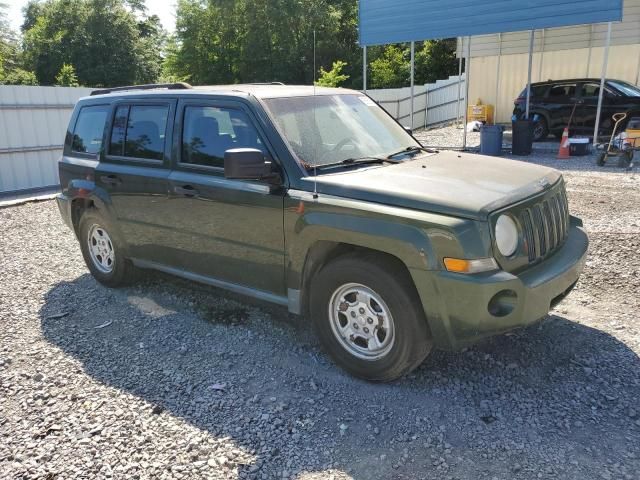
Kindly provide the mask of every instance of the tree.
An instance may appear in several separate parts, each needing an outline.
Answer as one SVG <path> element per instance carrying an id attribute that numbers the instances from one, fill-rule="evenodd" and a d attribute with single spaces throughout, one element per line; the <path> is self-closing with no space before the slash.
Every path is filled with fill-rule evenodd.
<path id="1" fill-rule="evenodd" d="M 73 65 L 65 63 L 56 77 L 55 82 L 55 86 L 75 87 L 79 87 L 79 83 Z"/>
<path id="2" fill-rule="evenodd" d="M 314 76 L 313 39 L 316 32 L 316 65 L 329 68 L 337 57 L 346 62 L 344 75 L 349 76 L 346 85 L 354 86 L 362 80 L 358 73 L 361 68 L 360 50 L 357 46 L 357 2 L 348 0 L 178 0 L 175 37 L 169 41 L 163 72 L 164 77 L 187 78 L 192 84 L 281 81 L 287 83 L 312 83 Z"/>
<path id="3" fill-rule="evenodd" d="M 160 74 L 162 60 L 161 53 L 164 34 L 157 17 L 146 17 L 143 0 L 47 0 L 43 1 L 31 0 L 24 10 L 25 14 L 23 26 L 24 61 L 27 68 L 33 69 L 42 84 L 52 84 L 65 63 L 74 65 L 79 84 L 92 86 L 116 86 L 154 81 Z"/>
<path id="4" fill-rule="evenodd" d="M 7 20 L 5 11 L 8 6 L 4 3 L 0 3 L 0 82 L 7 72 L 7 71 L 13 67 L 12 63 L 14 63 L 16 50 L 17 46 L 13 32 L 10 28 Z"/>
<path id="5" fill-rule="evenodd" d="M 349 75 L 342 74 L 342 70 L 347 64 L 343 61 L 340 60 L 333 62 L 331 71 L 325 71 L 321 66 L 320 71 L 320 77 L 316 83 L 316 85 L 320 86 L 329 87 L 337 87 L 345 81 L 349 79 Z"/>
<path id="6" fill-rule="evenodd" d="M 38 81 L 34 72 L 27 71 L 20 68 L 16 68 L 7 72 L 4 77 L 0 83 L 8 85 L 39 85 Z"/>
<path id="7" fill-rule="evenodd" d="M 456 49 L 456 39 L 445 39 L 443 40 L 431 40 L 424 42 L 423 47 L 416 52 L 415 61 L 415 81 L 419 84 L 432 83 L 439 79 L 447 79 L 449 76 L 457 74 L 458 65 L 455 53 Z"/>
<path id="8" fill-rule="evenodd" d="M 371 86 L 374 88 L 398 88 L 408 85 L 410 74 L 410 64 L 408 60 L 408 50 L 395 45 L 390 45 L 385 47 L 381 55 L 370 63 L 371 78 Z"/>

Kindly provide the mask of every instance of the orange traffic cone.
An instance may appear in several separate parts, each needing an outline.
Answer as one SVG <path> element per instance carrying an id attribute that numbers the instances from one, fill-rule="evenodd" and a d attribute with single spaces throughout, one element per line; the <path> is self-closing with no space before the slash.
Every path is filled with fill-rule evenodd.
<path id="1" fill-rule="evenodd" d="M 568 128 L 565 128 L 561 139 L 558 155 L 557 159 L 570 159 L 570 150 L 569 133 Z"/>

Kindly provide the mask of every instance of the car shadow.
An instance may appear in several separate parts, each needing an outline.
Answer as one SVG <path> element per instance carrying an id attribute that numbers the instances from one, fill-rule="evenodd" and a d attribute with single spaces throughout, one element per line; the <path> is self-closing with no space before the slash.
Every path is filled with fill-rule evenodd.
<path id="1" fill-rule="evenodd" d="M 305 321 L 293 321 L 283 309 L 269 308 L 212 288 L 162 276 L 153 277 L 136 286 L 117 290 L 105 289 L 88 274 L 60 283 L 49 289 L 39 315 L 45 339 L 82 364 L 83 371 L 97 381 L 148 402 L 150 412 L 178 417 L 214 437 L 226 437 L 254 457 L 251 463 L 239 466 L 243 478 L 280 478 L 287 464 L 303 463 L 297 478 L 332 469 L 357 479 L 428 478 L 435 472 L 467 477 L 465 472 L 477 472 L 477 478 L 509 467 L 505 449 L 522 459 L 523 469 L 511 478 L 532 478 L 526 467 L 528 461 L 575 470 L 576 478 L 630 448 L 624 437 L 637 436 L 638 426 L 630 416 L 640 394 L 640 359 L 631 349 L 610 334 L 555 315 L 532 327 L 494 338 L 461 352 L 433 352 L 423 365 L 407 377 L 390 384 L 372 384 L 348 377 L 324 355 Z M 578 461 L 584 473 L 566 462 Z"/>

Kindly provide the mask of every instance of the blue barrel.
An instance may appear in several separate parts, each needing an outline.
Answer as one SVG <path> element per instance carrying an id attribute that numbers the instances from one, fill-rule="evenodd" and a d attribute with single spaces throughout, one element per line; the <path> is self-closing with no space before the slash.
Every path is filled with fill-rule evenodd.
<path id="1" fill-rule="evenodd" d="M 498 125 L 483 125 L 480 130 L 481 141 L 480 146 L 480 153 L 485 155 L 500 156 L 502 152 L 503 131 L 503 127 Z"/>

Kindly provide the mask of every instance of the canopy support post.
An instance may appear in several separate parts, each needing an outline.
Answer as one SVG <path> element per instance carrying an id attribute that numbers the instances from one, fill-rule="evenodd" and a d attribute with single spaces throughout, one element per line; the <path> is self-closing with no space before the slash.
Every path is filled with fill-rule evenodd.
<path id="1" fill-rule="evenodd" d="M 494 117 L 494 124 L 497 123 L 498 113 L 498 105 L 500 97 L 499 95 L 500 85 L 501 60 L 502 54 L 502 34 L 498 32 L 498 54 L 496 72 L 496 90 L 495 94 Z"/>
<path id="2" fill-rule="evenodd" d="M 363 91 L 366 95 L 367 90 L 367 45 L 363 46 Z"/>
<path id="3" fill-rule="evenodd" d="M 600 118 L 601 114 L 603 97 L 605 84 L 610 46 L 612 23 L 608 22 L 607 32 L 603 62 L 601 76 L 600 87 L 596 115 L 593 140 L 593 145 L 595 146 L 598 140 L 598 136 L 600 123 Z"/>
<path id="4" fill-rule="evenodd" d="M 468 109 L 469 101 L 470 69 L 471 71 L 471 36 L 467 36 L 467 52 L 465 62 L 465 102 L 464 113 L 463 136 L 463 140 L 462 151 L 466 150 L 467 138 Z"/>
<path id="5" fill-rule="evenodd" d="M 525 118 L 528 120 L 530 116 L 530 100 L 531 88 L 532 70 L 533 58 L 534 36 L 535 30 L 530 30 L 529 47 L 528 70 L 527 90 L 526 95 L 526 109 Z"/>
<path id="6" fill-rule="evenodd" d="M 412 40 L 410 48 L 411 55 L 410 66 L 411 71 L 410 74 L 411 93 L 410 108 L 411 109 L 410 116 L 411 128 L 413 131 L 414 125 L 414 82 L 415 60 L 415 42 Z"/>
<path id="7" fill-rule="evenodd" d="M 460 46 L 460 53 L 458 58 L 459 62 L 458 69 L 458 85 L 457 98 L 456 121 L 456 125 L 458 125 L 460 120 L 460 108 L 461 92 L 462 72 L 463 52 L 462 54 L 463 44 L 463 37 L 460 37 L 461 41 Z"/>

